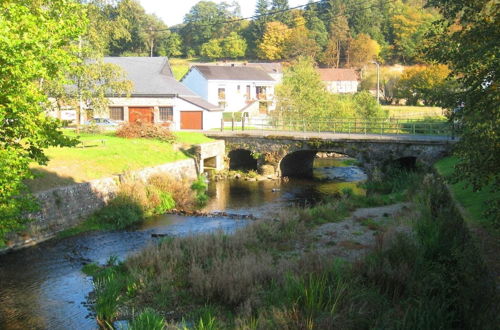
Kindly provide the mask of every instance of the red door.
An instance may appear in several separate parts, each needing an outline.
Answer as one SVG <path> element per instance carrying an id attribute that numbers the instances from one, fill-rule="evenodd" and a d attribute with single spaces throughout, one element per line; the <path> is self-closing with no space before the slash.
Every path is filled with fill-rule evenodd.
<path id="1" fill-rule="evenodd" d="M 153 108 L 151 107 L 129 107 L 129 122 L 133 123 L 139 121 L 145 123 L 154 123 L 154 115 Z"/>
<path id="2" fill-rule="evenodd" d="M 181 122 L 181 129 L 191 129 L 202 130 L 203 128 L 203 115 L 202 111 L 182 111 L 180 112 Z"/>

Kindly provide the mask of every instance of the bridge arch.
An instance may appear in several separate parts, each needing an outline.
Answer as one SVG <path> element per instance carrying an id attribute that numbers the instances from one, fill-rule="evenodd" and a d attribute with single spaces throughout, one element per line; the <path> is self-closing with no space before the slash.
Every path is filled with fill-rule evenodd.
<path id="1" fill-rule="evenodd" d="M 251 151 L 246 149 L 240 149 L 236 149 L 232 150 L 228 153 L 229 163 L 229 170 L 241 170 L 246 171 L 253 170 L 257 170 L 257 159 L 254 158 Z"/>
<path id="2" fill-rule="evenodd" d="M 317 151 L 315 150 L 300 150 L 289 153 L 282 158 L 279 165 L 281 176 L 288 177 L 313 177 L 313 167 L 314 161 Z"/>

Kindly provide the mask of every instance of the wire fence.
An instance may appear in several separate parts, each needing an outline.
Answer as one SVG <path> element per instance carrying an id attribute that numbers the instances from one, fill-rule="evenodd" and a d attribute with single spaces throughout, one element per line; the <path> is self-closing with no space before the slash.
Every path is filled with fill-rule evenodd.
<path id="1" fill-rule="evenodd" d="M 346 119 L 310 120 L 286 120 L 243 118 L 243 121 L 227 122 L 223 123 L 221 129 L 239 131 L 250 130 L 304 132 L 331 133 L 359 134 L 402 135 L 419 135 L 448 136 L 452 137 L 454 133 L 451 126 L 448 122 L 438 121 L 424 121 L 415 119 L 393 120 L 395 119 L 373 120 Z"/>

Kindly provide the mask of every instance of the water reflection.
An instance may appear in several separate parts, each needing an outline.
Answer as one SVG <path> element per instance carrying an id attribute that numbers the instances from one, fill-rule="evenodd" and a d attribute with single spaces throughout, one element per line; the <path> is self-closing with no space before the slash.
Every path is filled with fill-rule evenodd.
<path id="1" fill-rule="evenodd" d="M 123 231 L 92 233 L 62 240 L 55 240 L 0 257 L 0 329 L 97 329 L 97 324 L 85 305 L 87 295 L 92 289 L 91 280 L 81 272 L 82 264 L 89 262 L 104 263 L 111 256 L 117 256 L 122 259 L 149 244 L 153 244 L 157 240 L 151 237 L 152 233 L 182 236 L 220 230 L 231 232 L 249 222 L 224 218 L 189 217 L 172 215 L 165 215 L 154 218 L 132 231 Z M 302 203 L 313 203 L 325 196 L 346 188 L 357 189 L 355 183 L 346 181 L 356 181 L 364 178 L 358 175 L 359 169 L 350 165 L 339 170 L 339 160 L 328 160 L 322 159 L 315 162 L 315 180 L 292 179 L 288 182 L 272 181 L 253 182 L 232 180 L 210 184 L 209 193 L 213 198 L 204 210 L 209 211 L 224 211 L 233 213 L 261 215 L 267 212 L 274 212 L 291 204 Z"/>

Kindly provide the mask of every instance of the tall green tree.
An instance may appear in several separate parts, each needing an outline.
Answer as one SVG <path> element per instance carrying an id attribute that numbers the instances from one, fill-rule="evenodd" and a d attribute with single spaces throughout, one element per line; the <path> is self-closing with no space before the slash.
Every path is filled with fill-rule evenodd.
<path id="1" fill-rule="evenodd" d="M 500 61 L 500 3 L 494 0 L 429 0 L 429 4 L 438 8 L 443 16 L 442 20 L 435 24 L 435 29 L 428 37 L 433 40 L 426 52 L 429 58 L 448 65 L 451 70 L 451 75 L 457 79 L 461 89 L 456 93 L 450 93 L 446 99 L 448 107 L 454 110 L 453 121 L 460 124 L 460 138 L 455 152 L 460 160 L 455 173 L 457 179 L 466 179 L 476 190 L 489 186 L 493 193 L 500 191 L 500 172 L 497 167 L 500 162 L 500 95 L 499 91 Z M 498 228 L 500 224 L 500 201 L 497 196 L 489 204 L 494 225 Z"/>
<path id="2" fill-rule="evenodd" d="M 202 45 L 208 42 L 212 39 L 217 39 L 225 36 L 237 26 L 234 24 L 222 24 L 225 22 L 234 17 L 237 12 L 230 10 L 231 6 L 226 3 L 217 4 L 211 1 L 200 1 L 190 9 L 190 11 L 184 16 L 184 26 L 181 31 L 181 35 L 183 39 L 184 46 L 187 50 L 191 49 L 199 54 Z"/>
<path id="3" fill-rule="evenodd" d="M 86 28 L 86 16 L 83 8 L 79 3 L 69 0 L 59 0 L 43 1 L 25 0 L 9 1 L 0 2 L 0 180 L 0 245 L 4 243 L 5 234 L 10 231 L 19 230 L 25 222 L 21 213 L 32 209 L 33 205 L 32 201 L 26 194 L 26 188 L 22 180 L 31 177 L 28 164 L 35 162 L 42 164 L 48 162 L 43 150 L 50 146 L 65 146 L 74 145 L 74 141 L 64 136 L 58 129 L 58 122 L 44 115 L 45 107 L 49 101 L 42 88 L 46 81 L 65 81 L 65 74 L 71 65 L 78 61 L 75 50 L 78 38 Z"/>
<path id="4" fill-rule="evenodd" d="M 272 20 L 280 22 L 290 27 L 293 23 L 293 18 L 289 10 L 289 5 L 288 0 L 271 0 L 271 12 L 276 12 L 276 13 L 272 15 Z"/>

